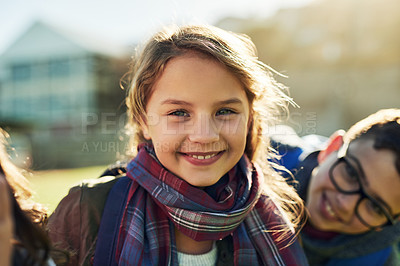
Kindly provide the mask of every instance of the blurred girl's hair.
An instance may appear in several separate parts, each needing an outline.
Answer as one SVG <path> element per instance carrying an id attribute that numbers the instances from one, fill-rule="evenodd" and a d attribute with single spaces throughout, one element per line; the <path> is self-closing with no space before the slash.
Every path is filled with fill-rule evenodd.
<path id="1" fill-rule="evenodd" d="M 10 193 L 12 213 L 14 217 L 15 229 L 13 242 L 14 246 L 14 253 L 13 258 L 23 265 L 46 265 L 49 256 L 50 248 L 50 242 L 45 232 L 42 228 L 46 219 L 46 209 L 42 206 L 32 200 L 32 192 L 29 187 L 29 183 L 22 171 L 11 162 L 6 149 L 8 144 L 7 141 L 8 134 L 0 128 L 0 174 L 4 176 L 10 188 Z"/>

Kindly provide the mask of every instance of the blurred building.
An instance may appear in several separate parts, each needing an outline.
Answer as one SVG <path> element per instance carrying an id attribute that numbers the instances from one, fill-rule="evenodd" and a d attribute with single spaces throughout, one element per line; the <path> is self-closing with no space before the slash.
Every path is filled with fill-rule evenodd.
<path id="1" fill-rule="evenodd" d="M 275 77 L 290 88 L 290 94 L 301 108 L 292 108 L 289 122 L 300 135 L 314 133 L 329 135 L 335 130 L 341 128 L 346 129 L 355 122 L 380 109 L 393 107 L 400 108 L 400 36 L 398 32 L 400 25 L 400 0 L 339 0 L 335 1 L 323 0 L 316 0 L 306 7 L 282 10 L 272 17 L 265 19 L 245 19 L 227 18 L 220 21 L 218 25 L 224 28 L 248 34 L 256 44 L 260 59 L 289 78 Z"/>
<path id="2" fill-rule="evenodd" d="M 122 120 L 124 92 L 119 87 L 119 80 L 127 69 L 127 61 L 129 54 L 126 47 L 117 47 L 104 40 L 96 41 L 87 36 L 82 36 L 54 27 L 42 22 L 36 22 L 23 33 L 0 57 L 0 125 L 8 130 L 12 137 L 13 145 L 17 146 L 17 154 L 20 150 L 20 159 L 24 160 L 32 152 L 33 168 L 45 168 L 68 167 L 92 164 L 110 163 L 115 157 L 117 150 L 108 148 L 116 145 L 118 130 L 123 125 Z"/>

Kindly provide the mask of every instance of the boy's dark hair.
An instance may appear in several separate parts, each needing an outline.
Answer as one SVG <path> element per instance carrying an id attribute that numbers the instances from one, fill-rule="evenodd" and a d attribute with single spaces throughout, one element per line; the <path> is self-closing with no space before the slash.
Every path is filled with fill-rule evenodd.
<path id="1" fill-rule="evenodd" d="M 354 140 L 361 139 L 374 139 L 374 149 L 386 149 L 390 150 L 394 152 L 396 157 L 395 165 L 398 172 L 400 173 L 400 109 L 383 109 L 379 111 L 358 122 L 352 126 L 344 136 L 344 142 L 348 143 Z"/>

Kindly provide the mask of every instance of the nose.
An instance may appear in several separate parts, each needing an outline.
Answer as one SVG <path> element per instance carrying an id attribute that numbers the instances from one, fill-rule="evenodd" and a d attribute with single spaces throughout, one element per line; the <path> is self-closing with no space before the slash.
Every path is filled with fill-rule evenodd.
<path id="1" fill-rule="evenodd" d="M 351 218 L 355 213 L 355 209 L 360 196 L 359 194 L 345 194 L 338 192 L 337 197 L 337 210 L 340 214 L 341 218 L 346 219 L 346 220 Z"/>
<path id="2" fill-rule="evenodd" d="M 188 137 L 190 141 L 200 143 L 209 143 L 214 142 L 219 140 L 219 131 L 216 126 L 215 123 L 212 118 L 208 115 L 201 115 L 196 119 L 195 119 L 192 126 L 189 131 Z"/>

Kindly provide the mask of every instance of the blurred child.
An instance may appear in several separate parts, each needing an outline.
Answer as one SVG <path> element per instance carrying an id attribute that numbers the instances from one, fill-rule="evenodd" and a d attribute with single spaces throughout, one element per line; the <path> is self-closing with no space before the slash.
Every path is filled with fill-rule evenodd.
<path id="1" fill-rule="evenodd" d="M 41 227 L 46 219 L 46 211 L 41 205 L 31 201 L 32 194 L 29 188 L 28 182 L 20 170 L 10 162 L 6 149 L 6 133 L 0 129 L 0 265 L 55 265 L 49 255 L 50 249 L 50 243 L 46 234 Z"/>
<path id="2" fill-rule="evenodd" d="M 281 163 L 290 169 L 299 183 L 298 192 L 305 201 L 309 212 L 309 220 L 301 233 L 304 249 L 311 265 L 400 265 L 400 259 L 397 248 L 400 241 L 400 225 L 399 221 L 400 207 L 400 109 L 385 109 L 371 115 L 355 124 L 346 133 L 342 130 L 335 132 L 326 143 L 321 143 L 321 149 L 311 152 L 309 142 L 299 138 L 291 133 L 291 137 L 280 136 L 280 141 L 273 141 L 282 155 Z M 306 137 L 309 141 L 318 139 Z"/>
<path id="3" fill-rule="evenodd" d="M 12 246 L 11 241 L 14 228 L 13 227 L 13 223 L 10 200 L 7 182 L 1 175 L 0 177 L 0 265 L 10 265 L 11 258 Z"/>
<path id="4" fill-rule="evenodd" d="M 257 166 L 257 162 L 265 162 L 268 152 L 264 134 L 267 126 L 279 115 L 280 107 L 286 106 L 289 99 L 273 79 L 265 66 L 257 60 L 253 43 L 245 36 L 232 33 L 210 26 L 185 26 L 168 28 L 158 33 L 151 38 L 133 64 L 127 102 L 134 143 L 138 151 L 136 157 L 127 165 L 127 173 L 118 178 L 107 176 L 71 189 L 49 220 L 50 239 L 77 253 L 71 262 L 75 265 L 87 264 L 110 265 L 299 265 L 306 264 L 304 254 L 295 239 L 298 211 L 302 209 L 301 202 L 293 189 L 267 164 L 263 163 Z"/>

